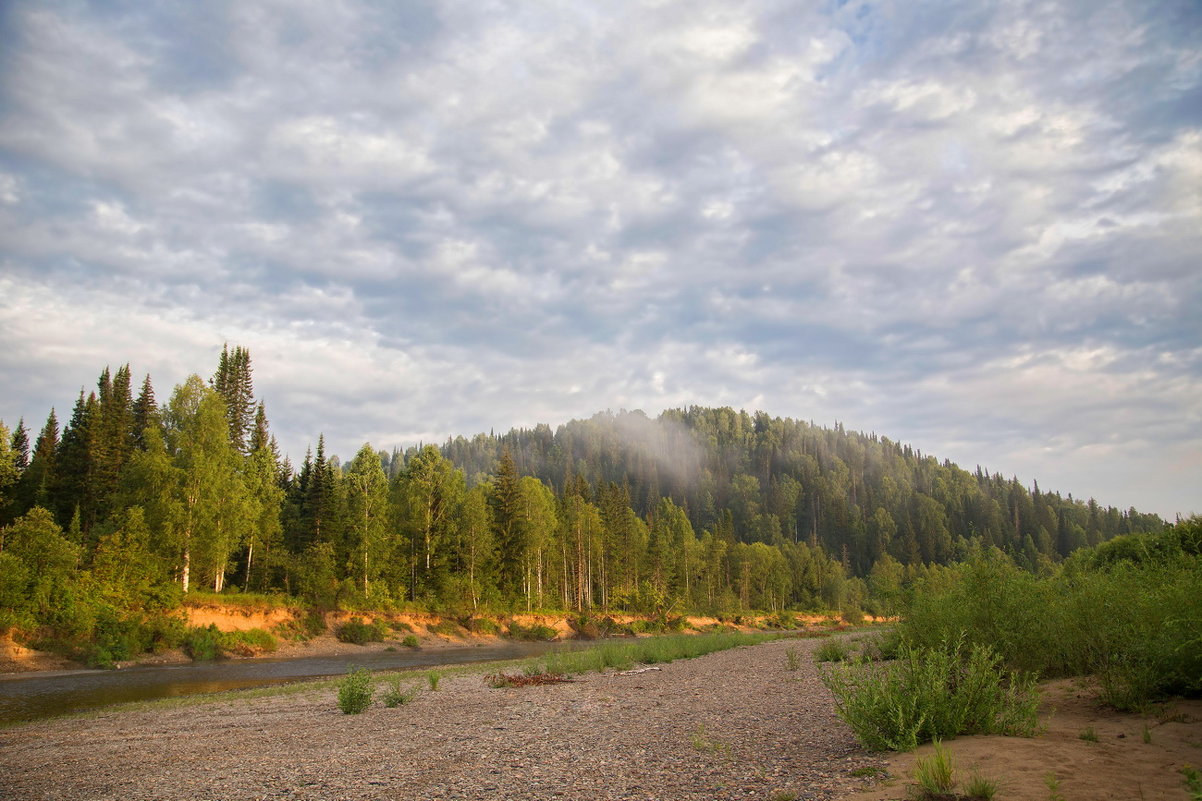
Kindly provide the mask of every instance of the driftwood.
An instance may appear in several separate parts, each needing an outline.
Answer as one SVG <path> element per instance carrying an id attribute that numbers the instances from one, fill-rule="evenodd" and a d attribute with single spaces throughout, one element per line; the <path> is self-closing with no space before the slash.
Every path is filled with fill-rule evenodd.
<path id="1" fill-rule="evenodd" d="M 656 666 L 651 666 L 624 671 L 615 674 L 621 676 L 635 675 L 651 671 L 659 671 L 663 668 Z"/>

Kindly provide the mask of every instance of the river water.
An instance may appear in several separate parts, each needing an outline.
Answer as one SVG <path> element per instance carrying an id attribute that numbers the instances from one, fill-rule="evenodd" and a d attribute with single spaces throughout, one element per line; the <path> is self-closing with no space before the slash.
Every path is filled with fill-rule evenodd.
<path id="1" fill-rule="evenodd" d="M 50 717 L 119 703 L 281 684 L 301 680 L 342 675 L 352 668 L 363 666 L 373 671 L 412 669 L 436 665 L 460 664 L 537 656 L 555 646 L 550 643 L 514 643 L 468 646 L 430 650 L 367 651 L 317 657 L 235 660 L 164 666 L 133 667 L 119 670 L 79 670 L 0 675 L 0 724 Z"/>

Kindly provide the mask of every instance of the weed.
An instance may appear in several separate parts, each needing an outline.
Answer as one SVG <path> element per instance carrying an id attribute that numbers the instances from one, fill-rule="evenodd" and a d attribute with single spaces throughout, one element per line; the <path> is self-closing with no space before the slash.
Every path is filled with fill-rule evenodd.
<path id="1" fill-rule="evenodd" d="M 441 674 L 437 671 L 430 671 L 427 675 L 427 680 L 431 691 L 437 691 L 441 678 Z"/>
<path id="2" fill-rule="evenodd" d="M 981 774 L 979 768 L 975 768 L 964 788 L 965 795 L 971 798 L 986 801 L 992 801 L 999 789 L 999 785 L 997 781 L 986 777 Z"/>
<path id="3" fill-rule="evenodd" d="M 814 658 L 816 662 L 842 662 L 848 660 L 852 653 L 851 649 L 845 640 L 841 639 L 828 639 L 822 643 L 816 651 Z"/>
<path id="4" fill-rule="evenodd" d="M 1202 773 L 1187 764 L 1178 770 L 1183 775 L 1187 790 L 1190 795 L 1191 801 L 1202 801 Z"/>
<path id="5" fill-rule="evenodd" d="M 786 669 L 789 671 L 797 671 L 800 667 L 800 661 L 796 649 L 790 648 L 786 652 Z"/>
<path id="6" fill-rule="evenodd" d="M 852 777 L 863 778 L 873 778 L 877 777 L 884 778 L 888 776 L 888 772 L 884 769 L 876 766 L 865 766 L 853 770 L 849 773 Z"/>
<path id="7" fill-rule="evenodd" d="M 1054 772 L 1049 772 L 1044 777 L 1044 783 L 1049 791 L 1049 797 L 1048 801 L 1065 801 L 1064 796 L 1059 793 L 1060 781 Z"/>
<path id="8" fill-rule="evenodd" d="M 372 685 L 370 672 L 365 668 L 361 667 L 350 671 L 338 684 L 337 696 L 339 707 L 344 714 L 358 714 L 364 711 L 371 705 L 374 692 Z"/>
<path id="9" fill-rule="evenodd" d="M 692 747 L 696 750 L 702 752 L 725 754 L 729 752 L 729 746 L 713 740 L 707 736 L 704 725 L 699 724 L 691 735 L 690 740 Z"/>
<path id="10" fill-rule="evenodd" d="M 449 636 L 460 636 L 461 632 L 460 626 L 454 620 L 444 620 L 437 623 L 434 623 L 427 626 L 428 632 L 432 634 L 439 634 Z"/>
<path id="11" fill-rule="evenodd" d="M 535 686 L 572 681 L 563 674 L 555 673 L 535 673 L 513 674 L 498 673 L 485 676 L 485 681 L 487 685 L 495 689 L 516 687 Z"/>
<path id="12" fill-rule="evenodd" d="M 417 695 L 419 691 L 417 687 L 410 687 L 406 689 L 402 689 L 401 682 L 401 677 L 398 676 L 393 678 L 382 696 L 382 700 L 385 706 L 389 708 L 394 708 L 399 705 L 406 705 L 412 701 Z"/>
<path id="13" fill-rule="evenodd" d="M 389 620 L 388 625 L 393 631 L 413 632 L 413 626 L 407 622 L 400 620 Z"/>
<path id="14" fill-rule="evenodd" d="M 414 635 L 410 634 L 405 636 L 401 642 L 404 647 L 415 648 L 419 647 L 418 638 Z"/>
<path id="15" fill-rule="evenodd" d="M 931 756 L 917 760 L 914 769 L 914 778 L 920 790 L 924 795 L 919 797 L 938 797 L 950 794 L 954 786 L 954 767 L 952 757 L 943 747 L 942 742 L 938 739 L 934 739 L 934 750 Z"/>
<path id="16" fill-rule="evenodd" d="M 774 793 L 772 796 L 772 801 L 797 801 L 800 797 L 797 792 L 785 790 L 781 790 Z"/>
<path id="17" fill-rule="evenodd" d="M 510 621 L 507 626 L 508 637 L 522 641 L 548 641 L 556 639 L 558 632 L 553 628 L 540 624 L 536 624 L 526 627 L 516 621 Z"/>
<path id="18" fill-rule="evenodd" d="M 1145 744 L 1152 744 L 1152 738 L 1151 731 L 1148 725 L 1145 723 L 1143 727 L 1142 735 L 1142 739 Z"/>
<path id="19" fill-rule="evenodd" d="M 1099 739 L 1093 727 L 1090 726 L 1079 733 L 1078 738 L 1084 741 L 1095 743 L 1099 742 Z"/>

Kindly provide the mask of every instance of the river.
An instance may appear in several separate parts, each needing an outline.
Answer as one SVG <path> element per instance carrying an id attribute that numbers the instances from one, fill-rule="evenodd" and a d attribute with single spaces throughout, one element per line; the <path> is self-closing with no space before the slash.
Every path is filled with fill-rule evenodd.
<path id="1" fill-rule="evenodd" d="M 376 650 L 316 657 L 266 658 L 195 663 L 179 665 L 134 667 L 117 670 L 79 670 L 0 675 L 0 725 L 51 717 L 120 703 L 281 684 L 302 680 L 342 675 L 352 668 L 361 666 L 376 671 L 412 669 L 436 665 L 459 664 L 536 656 L 559 644 L 514 642 L 494 645 L 479 645 L 427 650 L 406 648 L 393 651 Z"/>

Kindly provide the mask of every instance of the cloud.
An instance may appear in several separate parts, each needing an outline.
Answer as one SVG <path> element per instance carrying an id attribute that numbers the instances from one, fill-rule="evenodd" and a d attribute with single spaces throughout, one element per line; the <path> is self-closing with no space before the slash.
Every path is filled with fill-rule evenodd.
<path id="1" fill-rule="evenodd" d="M 153 373 L 161 396 L 190 372 L 209 373 L 224 341 L 249 346 L 274 425 L 294 459 L 324 430 L 331 451 L 351 455 L 365 439 L 379 447 L 591 415 L 601 409 L 726 404 L 873 430 L 932 451 L 1035 477 L 1164 512 L 1187 511 L 1200 476 L 1188 424 L 1197 420 L 1202 181 L 1202 58 L 1194 40 L 1202 15 L 1194 3 L 945 3 L 733 4 L 714 1 L 555 8 L 515 4 L 211 3 L 202 13 L 170 8 L 8 4 L 0 89 L 0 376 L 7 388 L 0 416 L 38 418 L 110 363 Z"/>

